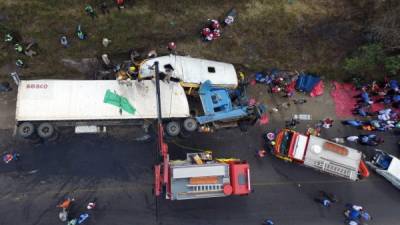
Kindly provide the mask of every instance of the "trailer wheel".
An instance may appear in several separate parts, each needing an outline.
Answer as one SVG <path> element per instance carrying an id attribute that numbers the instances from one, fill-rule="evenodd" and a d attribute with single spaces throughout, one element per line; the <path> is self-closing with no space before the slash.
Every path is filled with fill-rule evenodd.
<path id="1" fill-rule="evenodd" d="M 169 136 L 177 136 L 179 135 L 181 131 L 181 127 L 179 123 L 175 121 L 171 121 L 167 123 L 166 127 L 166 131 Z"/>
<path id="2" fill-rule="evenodd" d="M 49 123 L 43 123 L 41 124 L 40 124 L 37 131 L 39 136 L 40 137 L 46 139 L 51 138 L 54 133 L 55 130 L 54 129 L 53 125 L 52 125 Z"/>
<path id="3" fill-rule="evenodd" d="M 184 120 L 183 125 L 184 129 L 187 131 L 191 132 L 195 131 L 198 127 L 198 125 L 197 121 L 193 118 L 188 118 Z"/>
<path id="4" fill-rule="evenodd" d="M 18 126 L 18 132 L 19 136 L 21 136 L 23 138 L 28 138 L 32 136 L 34 132 L 35 128 L 34 130 L 34 125 L 30 122 L 24 122 Z"/>

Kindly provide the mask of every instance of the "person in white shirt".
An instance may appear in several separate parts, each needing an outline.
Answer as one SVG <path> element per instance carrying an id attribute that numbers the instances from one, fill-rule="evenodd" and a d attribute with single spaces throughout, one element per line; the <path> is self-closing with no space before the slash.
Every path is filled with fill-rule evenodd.
<path id="1" fill-rule="evenodd" d="M 357 142 L 359 138 L 358 136 L 349 136 L 345 138 L 347 139 L 345 140 L 352 142 Z"/>

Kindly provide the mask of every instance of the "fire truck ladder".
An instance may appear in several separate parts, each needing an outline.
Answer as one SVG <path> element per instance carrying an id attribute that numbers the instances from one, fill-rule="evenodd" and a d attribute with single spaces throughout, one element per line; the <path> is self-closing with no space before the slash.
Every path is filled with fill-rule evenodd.
<path id="1" fill-rule="evenodd" d="M 197 185 L 187 185 L 187 186 L 192 188 L 192 190 L 188 192 L 191 193 L 208 192 L 218 192 L 223 190 L 223 184 L 201 184 Z"/>

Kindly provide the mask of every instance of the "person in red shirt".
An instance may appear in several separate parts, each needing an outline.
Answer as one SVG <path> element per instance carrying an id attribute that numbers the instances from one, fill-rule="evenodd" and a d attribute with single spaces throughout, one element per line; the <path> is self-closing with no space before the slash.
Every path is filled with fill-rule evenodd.
<path id="1" fill-rule="evenodd" d="M 213 33 L 213 38 L 214 40 L 220 37 L 221 35 L 220 30 L 218 29 L 214 29 L 212 33 Z"/>
<path id="2" fill-rule="evenodd" d="M 265 151 L 267 150 L 261 149 L 259 151 L 258 149 L 256 156 L 259 158 L 264 158 L 265 157 L 267 152 Z"/>
<path id="3" fill-rule="evenodd" d="M 169 42 L 167 46 L 167 48 L 171 55 L 172 54 L 176 54 L 176 50 L 177 46 L 176 46 L 175 42 Z"/>
<path id="4" fill-rule="evenodd" d="M 207 37 L 211 32 L 210 28 L 206 27 L 204 29 L 203 27 L 201 34 L 203 38 Z"/>
<path id="5" fill-rule="evenodd" d="M 124 8 L 125 1 L 123 0 L 116 0 L 116 3 L 119 11 L 120 10 L 123 8 Z"/>

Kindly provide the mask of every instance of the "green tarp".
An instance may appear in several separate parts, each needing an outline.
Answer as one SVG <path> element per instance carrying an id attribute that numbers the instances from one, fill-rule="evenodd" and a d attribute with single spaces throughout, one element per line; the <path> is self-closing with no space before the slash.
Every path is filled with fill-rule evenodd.
<path id="1" fill-rule="evenodd" d="M 125 111 L 131 114 L 135 114 L 136 109 L 132 106 L 126 98 L 117 94 L 115 91 L 113 92 L 109 90 L 107 90 L 105 95 L 104 97 L 104 101 L 102 102 L 116 106 Z"/>

